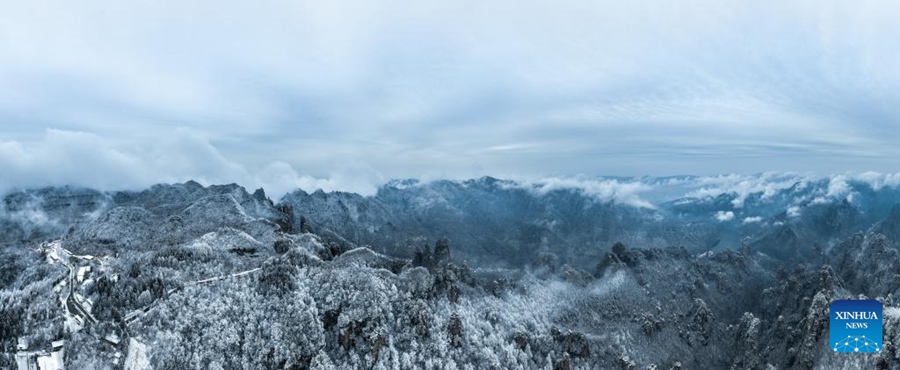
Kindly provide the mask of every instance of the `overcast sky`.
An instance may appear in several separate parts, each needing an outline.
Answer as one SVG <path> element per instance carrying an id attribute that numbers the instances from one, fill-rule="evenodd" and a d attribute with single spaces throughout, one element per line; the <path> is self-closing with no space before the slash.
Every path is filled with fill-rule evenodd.
<path id="1" fill-rule="evenodd" d="M 511 178 L 582 175 L 667 175 L 796 171 L 828 174 L 850 171 L 898 172 L 900 149 L 900 1 L 533 1 L 529 0 L 341 1 L 31 1 L 6 2 L 0 15 L 0 188 L 68 184 L 108 188 L 137 188 L 156 183 L 197 179 L 205 184 L 235 182 L 280 193 L 295 187 L 367 191 L 391 178 L 461 178 L 488 175 Z"/>

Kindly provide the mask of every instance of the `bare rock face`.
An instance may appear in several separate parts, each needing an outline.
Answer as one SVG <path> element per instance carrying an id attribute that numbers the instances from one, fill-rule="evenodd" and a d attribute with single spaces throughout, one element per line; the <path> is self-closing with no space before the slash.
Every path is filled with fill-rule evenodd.
<path id="1" fill-rule="evenodd" d="M 275 222 L 279 226 L 279 230 L 285 233 L 289 234 L 294 232 L 293 221 L 294 212 L 291 205 L 280 205 L 276 207 L 277 215 Z M 301 232 L 306 233 L 309 231 L 303 230 L 301 227 Z"/>
<path id="2" fill-rule="evenodd" d="M 340 330 L 339 341 L 340 345 L 344 350 L 348 350 L 355 345 L 355 340 L 353 337 L 353 327 L 351 323 L 351 326 L 345 327 Z"/>
<path id="3" fill-rule="evenodd" d="M 546 278 L 556 273 L 559 266 L 559 257 L 553 253 L 546 252 L 540 254 L 531 264 L 535 274 L 539 277 Z"/>
<path id="4" fill-rule="evenodd" d="M 607 252 L 604 257 L 602 261 L 597 264 L 596 271 L 596 277 L 601 277 L 608 272 L 613 272 L 625 266 L 624 262 L 618 257 L 618 255 L 612 252 Z"/>
<path id="5" fill-rule="evenodd" d="M 590 346 L 584 334 L 570 331 L 563 333 L 555 328 L 551 331 L 551 335 L 558 345 L 559 344 L 566 355 L 570 355 L 576 357 L 585 358 L 590 356 Z"/>
<path id="6" fill-rule="evenodd" d="M 528 334 L 527 334 L 523 332 L 519 332 L 514 335 L 513 339 L 519 349 L 524 351 L 527 348 L 528 344 Z"/>
<path id="7" fill-rule="evenodd" d="M 277 253 L 281 254 L 285 253 L 289 250 L 290 250 L 293 245 L 293 243 L 290 239 L 286 239 L 282 238 L 283 239 L 278 239 L 274 242 L 273 246 L 273 250 Z"/>
<path id="8" fill-rule="evenodd" d="M 434 265 L 439 268 L 447 265 L 452 262 L 451 257 L 449 239 L 447 238 L 441 238 L 436 244 L 434 251 Z"/>
<path id="9" fill-rule="evenodd" d="M 650 313 L 645 313 L 641 315 L 640 324 L 641 322 L 641 327 L 647 336 L 652 336 L 656 333 L 662 330 L 663 326 L 665 322 L 665 319 Z"/>
<path id="10" fill-rule="evenodd" d="M 455 347 L 461 347 L 463 343 L 463 330 L 462 321 L 460 318 L 458 313 L 454 312 L 451 316 L 448 326 L 448 330 L 450 335 L 451 341 L 451 345 Z"/>
<path id="11" fill-rule="evenodd" d="M 565 352 L 563 358 L 557 361 L 554 365 L 554 370 L 571 370 L 571 358 L 569 354 Z"/>
<path id="12" fill-rule="evenodd" d="M 731 368 L 734 369 L 760 369 L 764 363 L 764 354 L 760 353 L 760 344 L 761 320 L 751 313 L 747 312 L 742 317 L 735 331 L 735 348 L 737 354 Z"/>
<path id="13" fill-rule="evenodd" d="M 820 340 L 828 327 L 829 321 L 829 306 L 833 296 L 833 292 L 828 290 L 821 290 L 813 298 L 806 315 L 802 340 L 797 349 L 797 360 L 795 364 L 795 368 L 802 369 L 812 369 L 815 364 L 816 354 L 820 352 Z"/>
<path id="14" fill-rule="evenodd" d="M 693 307 L 691 313 L 689 325 L 690 331 L 687 338 L 691 344 L 697 347 L 704 346 L 708 346 L 712 332 L 715 319 L 714 315 L 705 301 L 699 298 L 695 298 Z"/>

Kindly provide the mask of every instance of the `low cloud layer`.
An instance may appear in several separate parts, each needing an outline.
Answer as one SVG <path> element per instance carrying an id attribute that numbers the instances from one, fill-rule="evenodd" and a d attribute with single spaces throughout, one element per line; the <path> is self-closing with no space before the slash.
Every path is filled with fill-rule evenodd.
<path id="1" fill-rule="evenodd" d="M 539 180 L 533 184 L 522 185 L 528 187 L 539 194 L 545 194 L 554 190 L 569 189 L 577 189 L 602 201 L 612 201 L 617 203 L 646 208 L 655 208 L 653 204 L 646 200 L 641 198 L 641 194 L 652 190 L 651 186 L 638 180 L 593 179 L 583 178 L 548 178 Z"/>
<path id="2" fill-rule="evenodd" d="M 195 180 L 205 185 L 237 183 L 249 189 L 263 188 L 274 200 L 295 189 L 355 192 L 364 195 L 373 195 L 380 186 L 399 176 L 389 176 L 363 161 L 324 160 L 316 176 L 308 174 L 302 169 L 280 160 L 256 164 L 235 160 L 224 154 L 202 133 L 186 128 L 176 128 L 167 134 L 153 139 L 125 144 L 90 133 L 47 129 L 40 139 L 26 143 L 14 140 L 0 140 L 0 194 L 15 188 L 74 185 L 106 190 L 137 190 L 159 183 L 171 183 Z M 886 187 L 900 188 L 900 173 L 852 172 L 827 176 L 808 174 L 768 172 L 754 175 L 731 174 L 711 176 L 649 177 L 615 178 L 575 176 L 532 177 L 525 175 L 498 176 L 512 181 L 507 186 L 522 187 L 541 195 L 560 189 L 577 189 L 600 200 L 653 209 L 657 203 L 683 198 L 714 198 L 723 194 L 734 194 L 733 207 L 739 210 L 748 196 L 757 195 L 764 201 L 789 189 L 798 194 L 795 204 L 810 201 L 819 203 L 841 199 L 853 200 L 853 183 L 864 184 L 876 190 Z M 419 179 L 425 182 L 441 179 L 462 179 L 466 177 L 439 172 L 428 172 Z M 728 221 L 735 216 L 722 213 L 714 216 L 719 220 Z"/>
<path id="3" fill-rule="evenodd" d="M 158 183 L 170 183 L 194 180 L 207 185 L 214 184 L 237 183 L 251 189 L 263 187 L 276 199 L 287 192 L 300 188 L 309 189 L 340 190 L 371 194 L 385 179 L 371 168 L 334 163 L 334 171 L 321 178 L 300 174 L 289 164 L 277 161 L 258 167 L 253 167 L 228 159 L 202 135 L 189 129 L 179 128 L 166 135 L 144 142 L 124 145 L 91 133 L 54 130 L 47 130 L 41 139 L 27 144 L 17 141 L 0 141 L 0 193 L 15 188 L 75 185 L 107 190 L 140 189 Z"/>

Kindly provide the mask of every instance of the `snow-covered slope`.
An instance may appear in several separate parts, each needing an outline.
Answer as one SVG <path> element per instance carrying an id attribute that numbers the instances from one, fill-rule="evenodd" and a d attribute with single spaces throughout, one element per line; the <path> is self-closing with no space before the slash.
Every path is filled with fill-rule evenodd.
<path id="1" fill-rule="evenodd" d="M 261 190 L 251 194 L 234 185 L 204 187 L 194 183 L 155 186 L 145 191 L 104 193 L 72 187 L 15 192 L 4 201 L 0 285 L 0 368 L 15 366 L 17 343 L 28 343 L 31 351 L 51 351 L 52 342 L 64 337 L 67 368 L 115 369 L 121 366 L 166 369 L 756 369 L 898 369 L 900 318 L 894 296 L 900 292 L 896 186 L 883 177 L 817 179 L 792 175 L 762 175 L 755 177 L 693 177 L 548 181 L 532 184 L 488 178 L 466 181 L 392 181 L 371 198 L 354 194 L 295 191 L 274 205 Z M 831 299 L 874 297 L 885 303 L 885 350 L 877 355 L 839 356 L 828 350 L 828 307 Z M 90 306 L 92 320 L 81 326 L 64 325 L 79 315 L 77 307 Z M 73 271 L 91 271 L 81 278 L 72 278 Z"/>
<path id="2" fill-rule="evenodd" d="M 358 245 L 368 245 L 387 253 L 406 255 L 423 240 L 434 240 L 446 236 L 452 239 L 460 257 L 475 263 L 491 261 L 519 267 L 545 252 L 552 252 L 572 264 L 600 255 L 615 242 L 651 247 L 682 246 L 695 253 L 724 248 L 738 249 L 744 244 L 777 258 L 786 260 L 801 258 L 815 249 L 823 249 L 856 232 L 865 231 L 879 223 L 888 227 L 891 207 L 900 202 L 900 193 L 896 184 L 871 174 L 854 178 L 843 176 L 823 178 L 795 175 L 764 174 L 756 176 L 739 176 L 578 180 L 574 181 L 551 180 L 535 183 L 524 183 L 487 177 L 475 180 L 419 182 L 414 180 L 396 181 L 383 185 L 375 196 L 365 197 L 356 194 L 295 191 L 285 196 L 280 202 L 293 216 L 293 228 L 319 231 L 325 228 L 339 233 Z"/>

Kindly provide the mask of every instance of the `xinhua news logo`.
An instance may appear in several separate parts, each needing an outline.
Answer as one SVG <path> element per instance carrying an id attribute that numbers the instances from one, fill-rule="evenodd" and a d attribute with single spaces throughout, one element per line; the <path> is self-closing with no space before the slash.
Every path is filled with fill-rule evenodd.
<path id="1" fill-rule="evenodd" d="M 837 300 L 830 305 L 830 340 L 832 351 L 839 353 L 873 353 L 881 351 L 882 346 L 882 317 L 883 307 L 881 303 L 875 300 Z"/>

